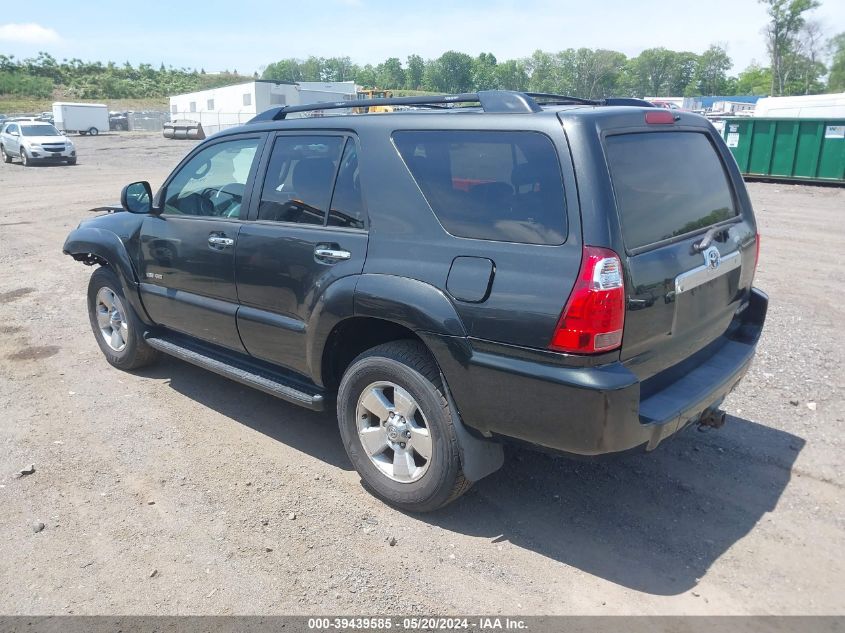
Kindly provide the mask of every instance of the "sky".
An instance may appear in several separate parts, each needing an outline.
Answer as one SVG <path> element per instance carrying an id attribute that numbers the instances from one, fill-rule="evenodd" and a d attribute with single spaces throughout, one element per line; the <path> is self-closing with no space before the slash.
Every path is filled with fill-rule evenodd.
<path id="1" fill-rule="evenodd" d="M 232 70 L 250 74 L 281 58 L 348 56 L 357 64 L 378 63 L 391 56 L 404 60 L 412 52 L 431 59 L 450 49 L 469 53 L 492 52 L 500 61 L 528 56 L 537 49 L 553 52 L 572 47 L 609 48 L 634 56 L 644 49 L 658 46 L 699 53 L 715 42 L 726 46 L 737 73 L 754 60 L 767 63 L 762 30 L 766 22 L 765 8 L 755 0 L 622 0 L 588 1 L 546 0 L 425 1 L 379 0 L 233 0 L 114 2 L 99 0 L 44 0 L 23 3 L 0 0 L 0 54 L 23 58 L 44 50 L 58 59 L 76 57 L 87 61 L 142 62 L 215 71 Z M 821 22 L 828 37 L 845 30 L 845 0 L 822 0 L 822 6 L 810 15 Z"/>

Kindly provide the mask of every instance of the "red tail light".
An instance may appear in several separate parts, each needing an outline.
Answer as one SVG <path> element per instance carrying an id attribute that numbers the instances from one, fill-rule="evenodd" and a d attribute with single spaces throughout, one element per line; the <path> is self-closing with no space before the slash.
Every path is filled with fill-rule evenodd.
<path id="1" fill-rule="evenodd" d="M 648 124 L 672 124 L 676 121 L 675 116 L 670 110 L 660 109 L 655 109 L 657 110 L 647 112 L 645 115 L 645 122 Z"/>
<path id="2" fill-rule="evenodd" d="M 621 261 L 614 251 L 598 247 L 584 246 L 581 267 L 578 278 L 561 316 L 549 347 L 557 351 L 584 354 L 608 351 L 620 347 L 623 333 L 625 309 L 625 294 Z"/>

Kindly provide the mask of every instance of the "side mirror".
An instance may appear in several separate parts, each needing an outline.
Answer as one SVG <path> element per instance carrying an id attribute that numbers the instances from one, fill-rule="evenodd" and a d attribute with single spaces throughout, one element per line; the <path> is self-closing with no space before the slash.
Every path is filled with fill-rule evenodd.
<path id="1" fill-rule="evenodd" d="M 152 193 L 150 184 L 146 181 L 140 181 L 125 186 L 121 193 L 121 206 L 130 213 L 145 214 L 152 212 Z"/>

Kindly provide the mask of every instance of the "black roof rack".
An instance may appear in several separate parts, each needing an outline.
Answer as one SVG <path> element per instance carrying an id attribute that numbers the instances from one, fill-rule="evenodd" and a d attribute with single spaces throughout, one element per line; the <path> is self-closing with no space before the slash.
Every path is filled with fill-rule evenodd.
<path id="1" fill-rule="evenodd" d="M 570 104 L 597 105 L 602 105 L 601 101 L 594 100 L 564 95 L 548 93 L 543 93 L 527 92 L 526 95 L 535 99 L 541 99 L 547 101 L 551 101 L 557 104 Z"/>
<path id="2" fill-rule="evenodd" d="M 257 115 L 251 122 L 282 120 L 289 114 L 309 111 L 391 105 L 429 107 L 435 107 L 466 103 L 479 103 L 484 112 L 503 112 L 526 113 L 537 112 L 541 109 L 534 100 L 523 93 L 503 90 L 493 90 L 458 94 L 380 98 L 309 104 L 305 105 L 285 106 L 270 109 Z"/>
<path id="3" fill-rule="evenodd" d="M 455 104 L 477 103 L 485 113 L 534 113 L 542 110 L 536 99 L 551 101 L 556 105 L 567 104 L 590 105 L 629 105 L 652 106 L 647 102 L 636 99 L 606 99 L 599 101 L 568 96 L 543 93 L 529 93 L 501 90 L 490 90 L 471 93 L 440 95 L 381 98 L 285 106 L 271 108 L 257 115 L 248 123 L 283 120 L 288 114 L 313 111 L 391 105 L 437 108 L 449 107 Z"/>
<path id="4" fill-rule="evenodd" d="M 537 93 L 527 92 L 526 95 L 535 99 L 539 99 L 543 100 L 545 105 L 552 103 L 557 104 L 569 104 L 573 103 L 577 104 L 601 106 L 625 106 L 648 107 L 655 107 L 652 103 L 642 99 L 627 97 L 610 97 L 598 100 L 587 99 L 578 97 L 545 93 Z"/>

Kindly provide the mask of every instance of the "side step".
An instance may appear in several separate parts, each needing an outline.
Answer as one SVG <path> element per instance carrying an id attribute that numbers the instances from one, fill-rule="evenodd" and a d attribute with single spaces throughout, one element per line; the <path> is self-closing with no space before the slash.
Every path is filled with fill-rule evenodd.
<path id="1" fill-rule="evenodd" d="M 325 407 L 324 395 L 313 386 L 309 387 L 293 377 L 289 377 L 267 364 L 233 352 L 175 335 L 148 332 L 145 336 L 146 342 L 152 347 L 162 352 L 220 375 L 287 401 L 315 411 L 323 411 Z"/>

